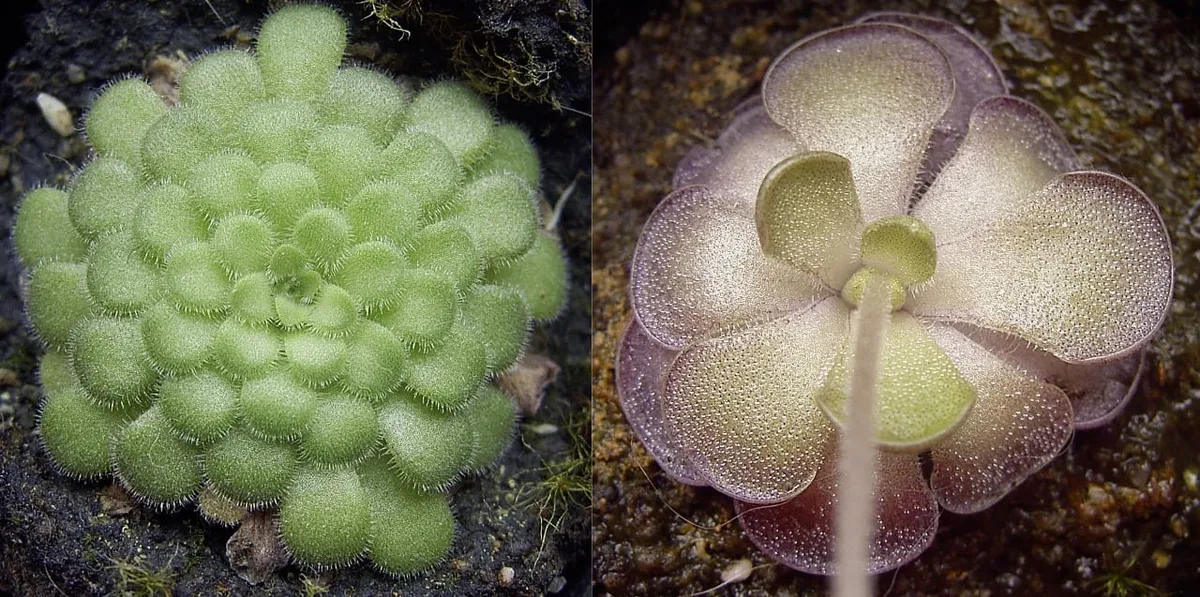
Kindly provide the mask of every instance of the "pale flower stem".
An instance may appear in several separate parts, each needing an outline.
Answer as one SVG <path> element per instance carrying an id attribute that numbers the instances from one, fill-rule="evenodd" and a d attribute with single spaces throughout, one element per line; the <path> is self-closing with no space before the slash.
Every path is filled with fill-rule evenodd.
<path id="1" fill-rule="evenodd" d="M 867 571 L 870 544 L 875 520 L 874 477 L 875 459 L 875 407 L 880 377 L 881 355 L 890 314 L 890 297 L 881 279 L 877 277 L 867 283 L 855 314 L 856 325 L 849 356 L 850 389 L 847 404 L 847 419 L 841 442 L 839 469 L 840 479 L 836 498 L 835 543 L 835 576 L 831 579 L 834 597 L 868 597 L 871 593 L 871 579 Z"/>

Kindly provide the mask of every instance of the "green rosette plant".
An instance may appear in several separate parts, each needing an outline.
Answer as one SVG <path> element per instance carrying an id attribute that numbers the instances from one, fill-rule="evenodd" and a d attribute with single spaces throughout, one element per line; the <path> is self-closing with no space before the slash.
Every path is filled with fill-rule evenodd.
<path id="1" fill-rule="evenodd" d="M 86 135 L 96 154 L 68 189 L 38 188 L 27 195 L 18 211 L 14 241 L 27 272 L 26 300 L 29 323 L 46 348 L 39 370 L 45 395 L 38 426 L 45 448 L 63 474 L 81 480 L 113 475 L 138 500 L 161 509 L 196 502 L 207 519 L 232 524 L 239 509 L 277 508 L 282 542 L 297 562 L 315 568 L 343 566 L 365 557 L 388 574 L 411 574 L 442 561 L 453 542 L 455 522 L 446 492 L 455 481 L 492 463 L 508 445 L 517 418 L 513 402 L 489 382 L 519 359 L 534 321 L 555 317 L 565 299 L 565 261 L 557 239 L 539 226 L 539 161 L 528 136 L 515 126 L 498 123 L 486 103 L 461 83 L 440 80 L 415 91 L 374 70 L 342 64 L 347 24 L 329 7 L 297 3 L 277 11 L 262 24 L 255 53 L 227 49 L 210 53 L 191 64 L 179 82 L 179 105 L 168 105 L 143 81 L 132 77 L 107 86 L 86 116 Z"/>

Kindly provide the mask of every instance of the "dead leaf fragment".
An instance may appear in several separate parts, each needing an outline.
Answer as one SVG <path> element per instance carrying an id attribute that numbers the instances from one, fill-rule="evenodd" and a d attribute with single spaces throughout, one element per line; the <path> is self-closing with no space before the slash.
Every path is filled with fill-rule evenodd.
<path id="1" fill-rule="evenodd" d="M 528 353 L 521 358 L 514 368 L 499 377 L 499 387 L 515 401 L 519 413 L 526 417 L 534 415 L 541 406 L 547 386 L 554 382 L 561 369 L 559 365 L 552 360 L 542 355 Z"/>
<path id="2" fill-rule="evenodd" d="M 256 585 L 267 579 L 277 570 L 287 565 L 288 557 L 278 538 L 277 520 L 273 511 L 264 511 L 254 513 L 244 518 L 238 529 L 227 541 L 226 554 L 231 566 L 237 575 L 250 584 Z"/>

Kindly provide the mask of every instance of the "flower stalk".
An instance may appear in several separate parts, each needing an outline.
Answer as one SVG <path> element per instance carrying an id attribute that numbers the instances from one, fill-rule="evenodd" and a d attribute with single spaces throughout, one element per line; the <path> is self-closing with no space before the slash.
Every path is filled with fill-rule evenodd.
<path id="1" fill-rule="evenodd" d="M 874 531 L 875 507 L 874 493 L 875 445 L 875 408 L 878 396 L 882 355 L 891 309 L 891 298 L 883 276 L 872 276 L 865 286 L 855 315 L 856 329 L 852 342 L 850 369 L 851 373 L 846 422 L 840 449 L 839 471 L 840 479 L 836 510 L 835 574 L 831 581 L 834 597 L 864 597 L 870 595 L 870 577 L 867 571 L 871 536 Z"/>

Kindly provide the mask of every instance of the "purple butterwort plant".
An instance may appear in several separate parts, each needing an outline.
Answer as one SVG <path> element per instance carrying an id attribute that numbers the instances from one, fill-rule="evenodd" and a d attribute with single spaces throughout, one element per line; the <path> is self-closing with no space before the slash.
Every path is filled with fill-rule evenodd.
<path id="1" fill-rule="evenodd" d="M 1156 206 L 1136 187 L 1119 176 L 1085 169 L 1051 118 L 1031 103 L 1011 96 L 991 55 L 960 28 L 939 19 L 885 12 L 802 40 L 781 53 L 765 76 L 761 95 L 741 104 L 714 148 L 695 148 L 678 166 L 670 193 L 648 219 L 634 255 L 630 282 L 634 318 L 620 345 L 617 384 L 626 418 L 666 473 L 682 483 L 712 487 L 736 499 L 741 522 L 753 542 L 776 560 L 806 573 L 859 575 L 893 569 L 916 558 L 934 538 L 940 509 L 966 514 L 986 509 L 1059 454 L 1075 431 L 1105 424 L 1117 415 L 1136 389 L 1148 343 L 1160 326 L 1171 301 L 1173 266 L 1169 238 Z M 850 540 L 835 563 L 835 541 L 847 533 L 861 537 L 858 555 Z M 933 472 L 924 475 L 919 454 L 928 454 Z"/>

